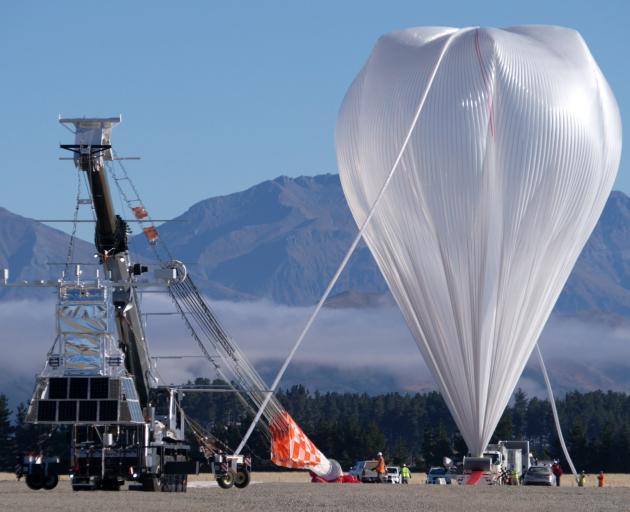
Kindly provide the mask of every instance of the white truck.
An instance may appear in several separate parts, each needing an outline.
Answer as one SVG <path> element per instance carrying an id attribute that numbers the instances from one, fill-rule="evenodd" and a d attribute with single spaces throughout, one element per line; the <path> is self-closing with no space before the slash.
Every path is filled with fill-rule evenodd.
<path id="1" fill-rule="evenodd" d="M 511 476 L 515 470 L 520 482 L 522 477 L 529 468 L 531 464 L 529 448 L 529 441 L 500 441 L 495 444 L 489 444 L 481 457 L 465 457 L 463 462 L 464 466 L 464 474 L 458 478 L 458 483 L 477 483 L 470 480 L 472 475 L 478 475 L 478 483 L 494 484 L 502 485 L 507 479 L 506 476 Z"/>
<path id="2" fill-rule="evenodd" d="M 366 483 L 373 483 L 378 481 L 378 475 L 376 469 L 378 464 L 378 460 L 367 460 L 365 461 L 359 461 L 349 470 L 349 474 L 356 476 L 361 482 Z"/>

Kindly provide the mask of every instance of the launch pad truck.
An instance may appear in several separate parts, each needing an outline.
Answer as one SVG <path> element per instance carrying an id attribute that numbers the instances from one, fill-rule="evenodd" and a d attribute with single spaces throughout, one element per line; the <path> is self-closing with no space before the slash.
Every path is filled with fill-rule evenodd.
<path id="1" fill-rule="evenodd" d="M 111 146 L 111 131 L 121 118 L 90 119 L 59 119 L 75 133 L 75 143 L 60 147 L 71 152 L 76 167 L 87 183 L 95 219 L 95 255 L 101 267 L 94 280 L 84 281 L 79 265 L 72 279 L 66 273 L 58 281 L 38 281 L 32 285 L 57 287 L 57 337 L 38 378 L 26 418 L 28 422 L 55 427 L 65 426 L 69 433 L 69 456 L 45 456 L 41 453 L 26 454 L 19 470 L 31 489 L 53 489 L 57 484 L 59 475 L 69 473 L 73 490 L 117 490 L 126 482 L 134 483 L 146 491 L 182 492 L 186 490 L 188 475 L 198 473 L 201 467 L 214 472 L 221 487 L 244 487 L 249 483 L 250 459 L 241 455 L 226 455 L 204 439 L 198 439 L 200 448 L 192 449 L 186 438 L 186 416 L 181 406 L 182 392 L 173 388 L 158 386 L 142 320 L 138 289 L 160 283 L 168 285 L 186 278 L 185 268 L 178 261 L 163 265 L 154 272 L 152 281 L 144 278 L 148 268 L 131 260 L 127 244 L 128 224 L 114 210 L 104 161 L 116 159 Z M 142 205 L 131 208 L 140 220 L 146 214 Z M 145 233 L 151 242 L 155 228 L 146 228 Z M 3 284 L 8 286 L 8 271 L 4 271 Z"/>

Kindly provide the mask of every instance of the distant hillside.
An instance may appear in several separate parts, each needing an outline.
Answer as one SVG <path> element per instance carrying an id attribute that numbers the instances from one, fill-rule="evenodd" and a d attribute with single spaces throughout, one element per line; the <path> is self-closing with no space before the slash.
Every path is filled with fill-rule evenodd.
<path id="1" fill-rule="evenodd" d="M 0 207 L 0 269 L 7 267 L 10 271 L 10 278 L 12 282 L 28 279 L 44 279 L 57 278 L 66 259 L 70 237 L 65 233 L 47 226 L 35 221 L 12 213 L 5 209 Z M 47 297 L 46 292 L 41 290 L 17 289 L 0 289 L 0 297 L 5 299 L 23 297 L 43 298 Z M 92 245 L 82 240 L 75 240 L 75 253 L 78 261 L 91 261 L 94 250 Z"/>
<path id="2" fill-rule="evenodd" d="M 288 178 L 282 177 L 262 183 L 244 191 L 199 202 L 175 220 L 160 227 L 160 234 L 177 257 L 187 263 L 198 284 L 214 298 L 235 300 L 265 298 L 288 305 L 308 305 L 317 301 L 352 241 L 356 228 L 344 199 L 337 174 L 311 177 Z M 385 292 L 386 285 L 367 248 L 363 246 L 357 250 L 348 269 L 341 278 L 335 293 L 352 289 L 371 292 Z"/>
<path id="3" fill-rule="evenodd" d="M 630 198 L 621 192 L 612 192 L 598 224 L 583 251 L 556 305 L 556 311 L 564 314 L 593 313 L 604 313 L 622 316 L 630 316 Z"/>
<path id="4" fill-rule="evenodd" d="M 191 271 L 205 291 L 214 298 L 235 300 L 265 298 L 288 305 L 308 305 L 317 301 L 356 233 L 356 227 L 346 204 L 337 174 L 294 178 L 281 177 L 260 184 L 241 192 L 205 200 L 194 205 L 176 220 L 161 227 L 160 232 L 175 254 L 189 264 Z M 621 192 L 613 192 L 601 218 L 558 302 L 555 312 L 568 315 L 593 314 L 605 316 L 630 316 L 630 198 Z M 374 293 L 386 293 L 386 285 L 367 248 L 361 245 L 337 285 L 335 307 L 371 305 L 374 301 Z"/>
<path id="5" fill-rule="evenodd" d="M 310 305 L 317 301 L 356 233 L 356 227 L 346 205 L 337 175 L 293 178 L 282 177 L 261 183 L 244 191 L 198 202 L 176 219 L 158 228 L 173 254 L 186 263 L 197 282 L 211 298 L 238 301 L 264 299 L 291 306 Z M 594 232 L 583 252 L 556 306 L 556 316 L 574 317 L 597 325 L 584 334 L 578 327 L 570 331 L 563 327 L 553 330 L 545 347 L 554 384 L 559 392 L 574 389 L 630 389 L 624 332 L 630 324 L 630 198 L 621 192 L 613 192 Z M 0 208 L 0 268 L 10 267 L 12 280 L 57 277 L 65 259 L 69 238 L 67 234 Z M 329 368 L 316 364 L 298 366 L 288 376 L 287 382 L 309 382 L 317 389 L 353 389 L 357 391 L 381 387 L 402 390 L 431 388 L 431 378 L 410 379 L 398 368 L 391 366 L 349 371 L 347 364 Z M 391 306 L 392 298 L 367 248 L 363 245 L 357 251 L 328 302 L 328 308 L 366 310 Z M 20 396 L 30 394 L 32 383 L 17 364 L 0 364 L 0 383 Z M 45 290 L 0 289 L 0 299 L 9 300 L 20 298 L 42 299 L 51 297 Z M 78 261 L 93 261 L 93 244 L 77 239 L 75 248 Z M 141 261 L 151 261 L 151 253 L 142 234 L 131 239 L 131 247 L 140 253 Z M 592 345 L 590 339 L 602 341 L 598 350 L 607 356 L 596 361 L 583 351 Z M 540 390 L 538 368 L 527 367 L 523 378 Z M 260 362 L 263 374 L 271 376 L 274 363 Z M 565 352 L 552 350 L 560 337 L 569 338 L 562 341 Z M 5 329 L 3 339 L 13 343 L 17 330 L 10 335 Z M 579 349 L 574 342 L 580 336 L 588 338 Z M 610 332 L 622 333 L 611 337 Z"/>
<path id="6" fill-rule="evenodd" d="M 160 233 L 174 255 L 186 263 L 198 283 L 211 298 L 239 301 L 265 298 L 286 305 L 309 305 L 317 301 L 356 233 L 356 228 L 344 199 L 337 174 L 294 178 L 282 177 L 263 182 L 244 191 L 205 200 L 195 204 L 175 220 L 160 227 Z M 621 192 L 613 192 L 594 232 L 583 252 L 556 306 L 556 313 L 573 316 L 601 317 L 608 322 L 630 315 L 630 198 Z M 13 279 L 56 277 L 60 267 L 48 265 L 65 261 L 68 238 L 66 234 L 0 208 L 0 267 L 10 266 Z M 387 293 L 386 285 L 368 249 L 363 244 L 357 251 L 333 293 L 332 307 L 366 307 L 379 302 L 378 295 Z M 152 258 L 142 234 L 133 237 L 131 247 L 139 250 L 144 261 Z M 92 243 L 77 241 L 76 249 L 80 259 L 91 261 Z M 9 298 L 30 293 L 0 291 L 0 297 Z"/>

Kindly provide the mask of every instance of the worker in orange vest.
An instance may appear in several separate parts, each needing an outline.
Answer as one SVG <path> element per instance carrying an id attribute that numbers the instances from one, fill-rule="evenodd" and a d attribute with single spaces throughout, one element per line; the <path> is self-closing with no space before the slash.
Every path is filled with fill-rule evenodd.
<path id="1" fill-rule="evenodd" d="M 378 452 L 377 459 L 376 474 L 377 472 L 377 483 L 381 483 L 385 482 L 385 477 L 386 467 L 384 458 L 382 452 Z"/>
<path id="2" fill-rule="evenodd" d="M 598 483 L 598 487 L 604 487 L 605 481 L 604 472 L 602 471 L 600 471 L 597 477 Z"/>

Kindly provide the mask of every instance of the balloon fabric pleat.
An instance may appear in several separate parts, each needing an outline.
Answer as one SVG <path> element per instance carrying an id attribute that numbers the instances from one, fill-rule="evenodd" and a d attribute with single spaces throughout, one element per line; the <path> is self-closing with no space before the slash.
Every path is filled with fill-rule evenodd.
<path id="1" fill-rule="evenodd" d="M 346 95 L 339 115 L 336 134 L 337 153 L 343 190 L 357 225 L 362 225 L 402 147 L 436 61 L 447 40 L 452 38 L 403 154 L 398 169 L 363 235 L 473 456 L 481 454 L 488 443 L 569 274 L 600 215 L 615 179 L 621 153 L 621 124 L 614 96 L 580 35 L 572 29 L 544 26 L 522 26 L 505 29 L 414 28 L 382 36 Z"/>

